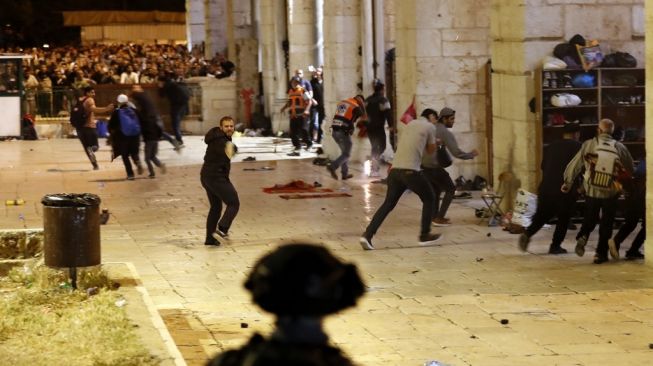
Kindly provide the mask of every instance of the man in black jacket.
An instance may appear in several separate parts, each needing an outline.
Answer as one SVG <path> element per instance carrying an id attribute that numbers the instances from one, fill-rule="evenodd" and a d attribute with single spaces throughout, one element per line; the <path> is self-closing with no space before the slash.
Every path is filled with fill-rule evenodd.
<path id="1" fill-rule="evenodd" d="M 220 120 L 220 126 L 213 128 L 206 133 L 204 140 L 207 146 L 201 173 L 201 183 L 207 193 L 209 199 L 210 207 L 206 223 L 206 236 L 205 245 L 220 246 L 219 238 L 228 239 L 228 231 L 239 210 L 239 200 L 237 192 L 229 178 L 231 158 L 236 154 L 236 148 L 231 139 L 235 128 L 235 123 L 232 117 L 226 116 Z M 222 215 L 222 208 L 223 202 L 227 207 Z"/>
<path id="2" fill-rule="evenodd" d="M 537 233 L 552 217 L 557 216 L 557 222 L 556 227 L 549 250 L 549 254 L 564 254 L 568 251 L 561 246 L 567 231 L 571 217 L 572 211 L 578 196 L 576 186 L 567 193 L 561 192 L 559 188 L 563 182 L 563 174 L 566 167 L 580 149 L 581 144 L 578 140 L 580 136 L 580 128 L 578 123 L 567 123 L 564 127 L 563 138 L 544 147 L 543 156 L 541 166 L 543 178 L 538 191 L 538 199 L 536 212 L 533 217 L 531 224 L 519 238 L 519 247 L 522 251 L 526 251 L 531 237 Z"/>
<path id="3" fill-rule="evenodd" d="M 391 106 L 389 101 L 385 96 L 385 85 L 378 79 L 374 84 L 374 93 L 366 99 L 366 109 L 368 116 L 367 132 L 371 147 L 371 153 L 372 163 L 371 176 L 378 177 L 380 168 L 380 160 L 382 155 L 386 149 L 386 140 L 385 125 L 387 124 L 391 133 L 393 127 Z"/>
<path id="4" fill-rule="evenodd" d="M 149 173 L 149 178 L 155 178 L 155 173 L 153 164 L 160 168 L 164 175 L 166 171 L 166 166 L 157 158 L 158 146 L 158 142 L 162 136 L 162 132 L 159 113 L 153 101 L 144 91 L 139 84 L 133 86 L 132 91 L 132 99 L 135 103 L 137 108 L 136 110 L 141 126 L 141 134 L 145 143 L 144 154 L 144 159 L 147 165 Z"/>
<path id="5" fill-rule="evenodd" d="M 181 132 L 181 121 L 188 112 L 188 107 L 190 96 L 190 92 L 187 86 L 181 82 L 175 82 L 169 77 L 164 77 L 159 79 L 159 85 L 162 95 L 168 98 L 170 103 L 170 117 L 176 140 L 179 144 L 179 146 L 183 146 L 183 142 Z"/>

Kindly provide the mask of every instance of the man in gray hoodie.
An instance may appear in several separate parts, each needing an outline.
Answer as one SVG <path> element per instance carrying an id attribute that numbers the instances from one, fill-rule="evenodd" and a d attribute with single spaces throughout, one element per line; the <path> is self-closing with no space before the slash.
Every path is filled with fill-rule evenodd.
<path id="1" fill-rule="evenodd" d="M 612 229 L 617 206 L 617 201 L 622 189 L 617 177 L 623 175 L 633 176 L 633 163 L 632 156 L 624 145 L 613 139 L 614 123 L 611 119 L 602 119 L 598 125 L 596 137 L 584 142 L 581 148 L 567 166 L 564 173 L 564 182 L 560 190 L 565 193 L 569 192 L 575 180 L 584 166 L 583 187 L 585 194 L 585 214 L 582 226 L 577 235 L 577 243 L 575 251 L 578 256 L 583 256 L 589 235 L 594 229 L 599 220 L 600 213 L 599 239 L 594 259 L 594 264 L 600 264 L 608 261 L 608 241 L 612 236 Z"/>
<path id="2" fill-rule="evenodd" d="M 437 159 L 437 151 L 432 153 L 423 155 L 422 163 L 422 167 L 424 174 L 433 188 L 435 196 L 432 222 L 434 226 L 449 226 L 452 222 L 445 216 L 454 196 L 455 190 L 455 186 L 449 174 Z M 478 155 L 478 151 L 475 149 L 470 152 L 465 152 L 460 149 L 458 145 L 455 137 L 449 129 L 452 128 L 455 122 L 455 112 L 452 108 L 444 107 L 440 113 L 440 117 L 433 109 L 426 109 L 422 112 L 422 116 L 426 118 L 436 126 L 436 136 L 439 146 L 443 144 L 448 152 L 458 159 L 467 160 L 472 159 Z M 440 203 L 440 194 L 444 193 L 441 204 Z"/>

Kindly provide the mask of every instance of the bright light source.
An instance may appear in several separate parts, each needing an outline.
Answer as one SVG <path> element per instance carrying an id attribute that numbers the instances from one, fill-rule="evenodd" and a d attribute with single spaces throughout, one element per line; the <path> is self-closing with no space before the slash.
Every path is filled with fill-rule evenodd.
<path id="1" fill-rule="evenodd" d="M 364 163 L 364 174 L 369 177 L 371 173 L 371 160 L 366 160 Z"/>
<path id="2" fill-rule="evenodd" d="M 49 48 L 49 44 L 43 44 L 43 48 Z"/>

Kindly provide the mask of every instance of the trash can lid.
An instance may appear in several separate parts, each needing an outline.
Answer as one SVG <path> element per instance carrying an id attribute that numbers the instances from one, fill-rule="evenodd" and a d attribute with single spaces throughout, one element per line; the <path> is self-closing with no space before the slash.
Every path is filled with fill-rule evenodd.
<path id="1" fill-rule="evenodd" d="M 61 193 L 59 194 L 50 194 L 46 195 L 42 198 L 41 203 L 46 206 L 57 207 L 79 207 L 96 206 L 100 204 L 101 200 L 98 195 L 87 193 Z"/>

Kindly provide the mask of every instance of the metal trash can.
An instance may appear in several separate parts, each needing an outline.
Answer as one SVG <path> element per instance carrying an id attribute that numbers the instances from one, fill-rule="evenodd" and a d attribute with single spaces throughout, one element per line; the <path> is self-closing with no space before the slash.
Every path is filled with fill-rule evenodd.
<path id="1" fill-rule="evenodd" d="M 70 268 L 93 266 L 101 264 L 100 231 L 100 199 L 97 195 L 86 193 L 81 194 L 50 194 L 43 197 L 42 201 L 44 212 L 44 260 L 46 265 L 51 267 Z"/>

